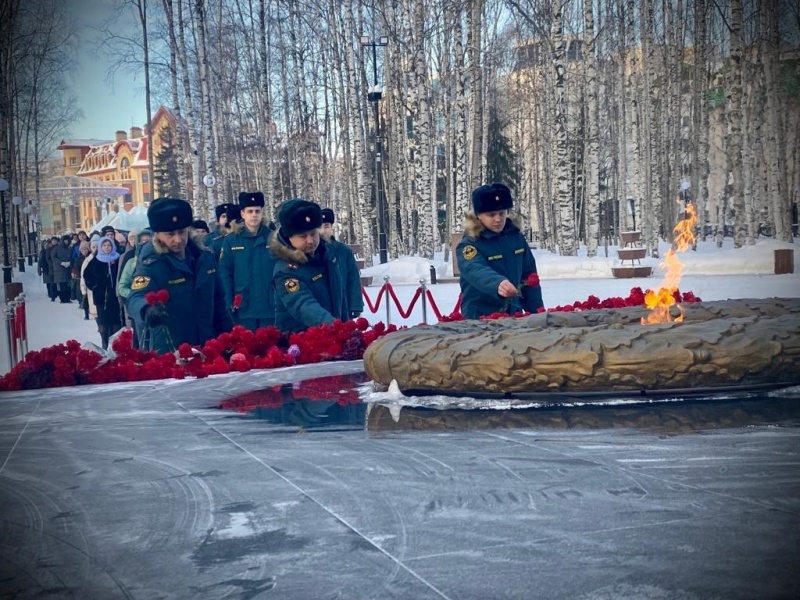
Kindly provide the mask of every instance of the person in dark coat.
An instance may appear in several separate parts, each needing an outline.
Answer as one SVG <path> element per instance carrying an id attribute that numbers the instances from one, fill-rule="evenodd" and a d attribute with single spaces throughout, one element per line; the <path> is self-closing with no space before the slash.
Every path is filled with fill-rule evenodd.
<path id="1" fill-rule="evenodd" d="M 51 264 L 50 253 L 53 243 L 51 238 L 43 242 L 41 251 L 39 255 L 38 264 L 38 272 L 42 277 L 47 290 L 48 296 L 53 302 L 58 295 L 57 293 L 57 289 L 53 281 L 53 277 Z"/>
<path id="2" fill-rule="evenodd" d="M 107 350 L 110 337 L 121 329 L 120 310 L 116 288 L 120 257 L 113 239 L 103 237 L 99 242 L 96 255 L 86 266 L 83 277 L 85 284 L 91 291 L 94 304 L 96 308 L 98 329 L 101 337 L 102 348 Z"/>
<path id="3" fill-rule="evenodd" d="M 205 243 L 209 248 L 213 248 L 214 241 L 224 236 L 227 232 L 225 226 L 228 221 L 228 217 L 227 213 L 228 209 L 237 205 L 233 203 L 223 203 L 215 206 L 215 215 L 216 223 L 213 228 L 210 229 L 209 233 L 206 237 Z"/>
<path id="4" fill-rule="evenodd" d="M 321 208 L 315 203 L 299 198 L 283 202 L 279 212 L 280 228 L 269 244 L 276 259 L 273 278 L 275 290 L 275 313 L 276 327 L 286 333 L 300 332 L 310 327 L 333 323 L 336 319 L 347 322 L 351 314 L 346 290 L 347 268 L 336 253 L 328 251 L 327 244 L 320 237 L 319 228 L 322 224 Z"/>
<path id="5" fill-rule="evenodd" d="M 134 259 L 138 251 L 143 245 L 151 240 L 152 236 L 152 231 L 146 227 L 141 230 L 134 233 L 133 242 L 130 248 L 125 251 L 121 256 L 119 266 L 119 274 L 117 282 L 117 293 L 121 311 L 120 317 L 122 325 L 126 325 L 133 320 L 129 318 L 127 311 L 127 296 L 120 294 L 119 284 L 119 280 L 125 270 L 125 266 L 130 260 Z"/>
<path id="6" fill-rule="evenodd" d="M 224 238 L 231 233 L 231 229 L 237 222 L 240 226 L 242 222 L 241 209 L 239 205 L 230 203 L 226 205 L 226 213 L 225 224 L 219 228 L 217 235 L 213 239 L 209 240 L 207 235 L 206 241 L 206 245 L 211 248 L 218 263 L 224 240 Z"/>
<path id="7" fill-rule="evenodd" d="M 467 214 L 465 221 L 465 232 L 455 251 L 460 272 L 460 283 L 462 300 L 461 311 L 465 318 L 473 319 L 499 312 L 514 314 L 523 310 L 532 313 L 538 312 L 544 307 L 534 258 L 529 245 L 517 226 L 508 218 L 508 211 L 513 207 L 513 199 L 508 187 L 497 182 L 480 186 L 473 191 L 471 196 L 474 214 Z"/>
<path id="8" fill-rule="evenodd" d="M 239 196 L 239 206 L 241 210 L 242 222 L 234 221 L 230 223 L 230 232 L 223 239 L 218 261 L 225 297 L 226 306 L 230 308 L 234 322 L 254 332 L 259 328 L 274 325 L 274 295 L 272 281 L 275 260 L 267 246 L 274 231 L 270 226 L 268 218 L 263 215 L 264 197 L 261 192 L 241 192 Z"/>
<path id="9" fill-rule="evenodd" d="M 346 287 L 350 317 L 354 319 L 360 316 L 364 309 L 360 272 L 354 255 L 350 247 L 336 240 L 334 234 L 333 226 L 335 222 L 335 214 L 332 208 L 321 208 L 322 223 L 320 234 L 325 242 L 328 251 L 336 253 L 341 261 L 346 267 Z"/>
<path id="10" fill-rule="evenodd" d="M 191 205 L 184 200 L 172 198 L 155 199 L 147 211 L 150 228 L 154 233 L 152 240 L 140 249 L 127 303 L 129 315 L 137 321 L 138 331 L 142 332 L 141 348 L 162 353 L 175 351 L 182 342 L 198 346 L 232 328 L 233 324 L 226 306 L 221 282 L 212 251 L 189 238 L 189 229 L 193 219 Z M 148 304 L 146 296 L 149 292 L 166 290 L 170 296 L 165 304 Z"/>
<path id="11" fill-rule="evenodd" d="M 72 250 L 71 248 L 72 236 L 66 233 L 50 250 L 50 266 L 52 269 L 53 281 L 57 288 L 61 303 L 70 303 L 70 289 Z"/>

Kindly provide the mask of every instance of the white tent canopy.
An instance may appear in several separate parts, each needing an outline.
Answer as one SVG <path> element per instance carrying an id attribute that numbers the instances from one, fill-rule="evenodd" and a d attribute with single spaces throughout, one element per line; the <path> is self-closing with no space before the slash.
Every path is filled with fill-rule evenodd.
<path id="1" fill-rule="evenodd" d="M 117 230 L 124 231 L 140 230 L 150 225 L 147 216 L 147 209 L 142 206 L 135 206 L 128 211 L 111 212 L 95 223 L 92 230 L 99 230 L 106 225 L 110 225 Z"/>

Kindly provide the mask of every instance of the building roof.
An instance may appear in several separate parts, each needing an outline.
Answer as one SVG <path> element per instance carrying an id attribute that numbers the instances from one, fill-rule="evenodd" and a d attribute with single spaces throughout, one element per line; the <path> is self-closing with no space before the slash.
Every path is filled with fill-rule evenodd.
<path id="1" fill-rule="evenodd" d="M 109 143 L 109 140 L 87 139 L 67 138 L 69 139 L 62 139 L 57 149 L 62 150 L 72 148 L 83 148 L 103 145 Z"/>

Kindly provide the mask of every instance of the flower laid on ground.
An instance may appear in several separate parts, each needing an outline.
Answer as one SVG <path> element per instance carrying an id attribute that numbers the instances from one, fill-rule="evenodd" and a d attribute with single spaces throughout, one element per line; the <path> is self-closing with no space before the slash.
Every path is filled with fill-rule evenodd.
<path id="1" fill-rule="evenodd" d="M 126 382 L 190 377 L 201 378 L 212 375 L 338 360 L 360 360 L 366 348 L 378 338 L 398 330 L 396 325 L 386 325 L 382 322 L 371 325 L 364 317 L 352 321 L 340 322 L 311 328 L 301 333 L 283 334 L 275 327 L 263 327 L 254 332 L 239 326 L 205 343 L 201 348 L 182 343 L 174 353 L 160 354 L 133 348 L 131 329 L 124 329 L 111 345 L 115 356 L 108 357 L 84 348 L 75 340 L 28 353 L 25 358 L 0 379 L 0 391 L 44 388 L 88 384 Z M 644 306 L 646 292 L 635 286 L 626 298 L 613 297 L 602 300 L 592 294 L 586 301 L 548 309 L 554 312 Z M 169 296 L 166 290 L 147 293 L 147 303 L 165 303 Z M 676 289 L 673 294 L 677 302 L 689 303 L 702 301 L 691 292 L 681 293 Z M 443 317 L 442 322 L 464 320 L 459 311 Z M 496 313 L 483 318 L 496 319 L 512 317 L 506 313 Z M 524 317 L 526 312 L 512 316 Z"/>

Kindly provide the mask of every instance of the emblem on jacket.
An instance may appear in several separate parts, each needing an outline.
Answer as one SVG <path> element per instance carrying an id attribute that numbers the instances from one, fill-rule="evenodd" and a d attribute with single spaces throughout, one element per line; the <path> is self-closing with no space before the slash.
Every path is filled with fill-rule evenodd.
<path id="1" fill-rule="evenodd" d="M 285 279 L 284 286 L 287 292 L 292 293 L 299 291 L 299 281 L 293 278 Z"/>
<path id="2" fill-rule="evenodd" d="M 131 290 L 133 291 L 142 289 L 148 286 L 151 278 L 143 276 L 136 276 L 133 280 L 131 284 Z"/>
<path id="3" fill-rule="evenodd" d="M 463 257 L 467 260 L 472 260 L 477 254 L 477 248 L 471 245 L 469 245 L 464 247 L 462 251 Z"/>

